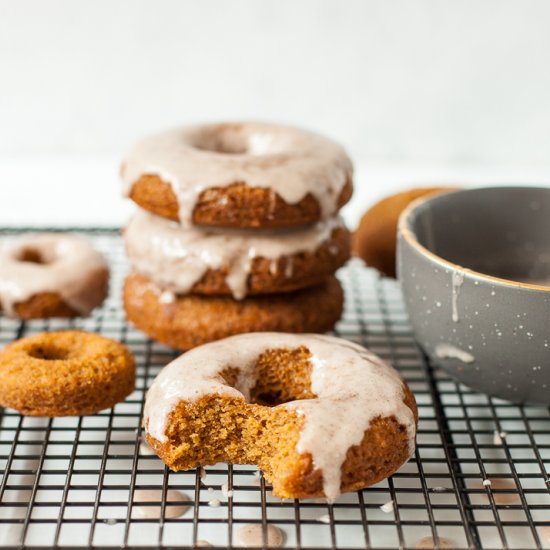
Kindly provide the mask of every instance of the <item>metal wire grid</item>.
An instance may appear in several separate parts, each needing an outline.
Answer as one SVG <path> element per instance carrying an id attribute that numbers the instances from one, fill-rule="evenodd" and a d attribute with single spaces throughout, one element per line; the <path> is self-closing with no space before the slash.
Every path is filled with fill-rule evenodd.
<path id="1" fill-rule="evenodd" d="M 547 408 L 515 405 L 475 393 L 433 368 L 416 348 L 396 283 L 379 277 L 355 261 L 339 272 L 346 291 L 346 311 L 336 334 L 367 346 L 398 368 L 415 393 L 421 417 L 415 457 L 390 479 L 362 491 L 343 495 L 332 506 L 321 500 L 282 501 L 272 496 L 269 487 L 254 467 L 218 465 L 199 472 L 172 473 L 142 446 L 140 421 L 145 392 L 160 369 L 178 353 L 150 340 L 127 324 L 120 306 L 120 285 L 127 267 L 116 230 L 88 230 L 97 247 L 107 255 L 112 267 L 112 292 L 104 306 L 88 319 L 71 321 L 36 321 L 24 323 L 0 318 L 0 344 L 44 330 L 75 328 L 96 331 L 127 343 L 137 359 L 137 389 L 125 402 L 93 416 L 73 418 L 25 418 L 10 410 L 0 410 L 0 548 L 96 547 L 101 548 L 192 548 L 206 541 L 217 547 L 230 548 L 239 544 L 236 535 L 244 524 L 261 524 L 265 543 L 267 524 L 275 525 L 284 531 L 286 548 L 410 548 L 431 542 L 433 547 L 476 548 L 527 548 L 550 547 L 550 494 L 547 467 L 550 456 L 550 418 Z M 172 518 L 172 489 L 190 497 L 188 512 Z M 142 489 L 157 489 L 160 501 L 137 502 L 137 496 Z M 145 519 L 138 512 L 146 506 L 156 508 L 161 519 Z M 19 232 L 5 229 L 4 235 Z"/>

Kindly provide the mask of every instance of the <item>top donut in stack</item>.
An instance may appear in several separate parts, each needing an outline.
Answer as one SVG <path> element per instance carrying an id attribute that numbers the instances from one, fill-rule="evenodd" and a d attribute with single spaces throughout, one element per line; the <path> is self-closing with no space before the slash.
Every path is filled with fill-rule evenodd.
<path id="1" fill-rule="evenodd" d="M 337 212 L 352 194 L 352 165 L 344 150 L 337 144 L 316 134 L 290 127 L 263 123 L 235 123 L 198 125 L 171 130 L 138 142 L 129 152 L 121 168 L 125 194 L 142 207 L 125 231 L 126 250 L 134 272 L 126 282 L 125 305 L 128 316 L 137 326 L 152 336 L 175 347 L 186 348 L 227 335 L 254 330 L 281 330 L 299 332 L 318 332 L 330 330 L 342 312 L 342 292 L 332 274 L 349 258 L 349 234 Z"/>

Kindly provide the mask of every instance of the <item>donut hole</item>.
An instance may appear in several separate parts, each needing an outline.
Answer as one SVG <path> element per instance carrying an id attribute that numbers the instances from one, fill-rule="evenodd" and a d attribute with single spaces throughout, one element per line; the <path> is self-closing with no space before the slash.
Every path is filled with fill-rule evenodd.
<path id="1" fill-rule="evenodd" d="M 42 251 L 35 247 L 29 246 L 24 248 L 16 255 L 16 259 L 21 262 L 40 264 L 45 265 L 51 263 L 51 258 L 48 258 Z"/>
<path id="2" fill-rule="evenodd" d="M 311 355 L 305 346 L 293 350 L 283 349 L 269 350 L 258 357 L 255 367 L 256 375 L 256 382 L 250 393 L 250 403 L 270 407 L 274 407 L 294 400 L 315 398 L 316 396 L 311 390 L 311 377 L 312 365 L 310 361 Z M 238 388 L 238 369 L 230 368 L 225 370 L 222 374 L 227 383 Z"/>
<path id="3" fill-rule="evenodd" d="M 225 124 L 204 128 L 193 137 L 193 146 L 198 149 L 211 152 L 228 155 L 262 155 L 270 153 L 272 145 L 272 135 L 265 133 L 247 131 L 244 126 L 236 124 Z"/>
<path id="4" fill-rule="evenodd" d="M 235 155 L 246 154 L 248 151 L 248 143 L 243 137 L 229 136 L 223 134 L 217 135 L 207 134 L 203 134 L 196 139 L 194 143 L 194 147 L 201 150 L 230 155 Z"/>
<path id="5" fill-rule="evenodd" d="M 69 358 L 71 354 L 70 350 L 54 344 L 55 343 L 43 343 L 45 344 L 36 345 L 32 347 L 27 351 L 28 355 L 34 358 L 44 360 L 50 361 L 65 360 Z"/>

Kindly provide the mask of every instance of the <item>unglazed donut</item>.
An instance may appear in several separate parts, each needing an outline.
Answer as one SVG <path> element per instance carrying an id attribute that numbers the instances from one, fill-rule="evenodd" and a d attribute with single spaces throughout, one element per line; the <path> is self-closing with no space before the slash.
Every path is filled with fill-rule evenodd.
<path id="1" fill-rule="evenodd" d="M 248 231 L 183 228 L 177 223 L 142 211 L 135 215 L 124 232 L 127 256 L 134 270 L 147 277 L 164 290 L 180 294 L 231 295 L 236 299 L 242 299 L 247 295 L 281 293 L 291 291 L 320 284 L 349 259 L 350 239 L 348 231 L 340 218 L 330 218 L 310 227 L 292 231 Z"/>
<path id="2" fill-rule="evenodd" d="M 143 275 L 130 274 L 124 283 L 124 307 L 128 320 L 141 330 L 156 340 L 178 349 L 185 350 L 232 335 L 254 331 L 307 332 L 325 332 L 332 329 L 341 316 L 343 305 L 343 291 L 336 277 L 329 277 L 320 285 L 290 293 L 256 296 L 237 301 L 227 296 L 176 295 L 161 290 Z"/>
<path id="3" fill-rule="evenodd" d="M 333 501 L 342 491 L 356 490 L 377 482 L 395 472 L 414 453 L 417 411 L 413 395 L 397 373 L 379 358 L 359 345 L 330 336 L 269 333 L 252 333 L 232 337 L 197 348 L 183 355 L 165 367 L 157 377 L 147 395 L 144 412 L 144 425 L 149 443 L 165 463 L 174 470 L 185 470 L 222 461 L 238 464 L 256 464 L 262 469 L 276 496 L 283 498 L 303 498 L 323 496 Z"/>
<path id="4" fill-rule="evenodd" d="M 193 223 L 200 225 L 249 228 L 282 227 L 310 224 L 333 215 L 350 199 L 352 191 L 352 164 L 345 152 L 337 143 L 316 134 L 287 126 L 262 123 L 227 123 L 198 125 L 171 130 L 142 140 L 131 149 L 122 165 L 121 174 L 125 184 L 125 194 L 144 208 L 158 215 L 177 220 L 186 225 Z"/>
<path id="5" fill-rule="evenodd" d="M 85 316 L 102 303 L 108 292 L 109 271 L 104 257 L 82 238 L 66 234 L 44 233 L 22 236 L 4 245 L 0 250 L 0 311 L 9 316 L 24 319 Z"/>
<path id="6" fill-rule="evenodd" d="M 93 333 L 78 331 L 64 331 L 60 332 L 43 333 L 18 340 L 6 346 L 0 353 L 0 406 L 16 409 L 22 414 L 32 416 L 67 416 L 91 414 L 110 407 L 123 400 L 134 390 L 135 374 L 134 360 L 127 348 L 118 342 Z"/>
<path id="7" fill-rule="evenodd" d="M 354 254 L 362 258 L 369 266 L 377 269 L 385 275 L 391 277 L 396 277 L 396 271 L 397 223 L 401 212 L 413 201 L 424 196 L 440 192 L 451 191 L 455 189 L 450 187 L 429 187 L 427 188 L 414 188 L 386 197 L 372 206 L 362 217 L 358 227 L 353 236 L 352 243 L 352 249 Z"/>

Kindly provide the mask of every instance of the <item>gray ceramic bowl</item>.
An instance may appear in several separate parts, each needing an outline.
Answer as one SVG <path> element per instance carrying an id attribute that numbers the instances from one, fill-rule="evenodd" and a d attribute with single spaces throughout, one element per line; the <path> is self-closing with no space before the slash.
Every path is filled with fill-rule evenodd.
<path id="1" fill-rule="evenodd" d="M 398 274 L 409 314 L 417 340 L 434 363 L 444 368 L 454 377 L 475 389 L 512 401 L 550 404 L 550 188 L 491 187 L 436 195 L 411 204 L 401 216 L 398 231 Z"/>

